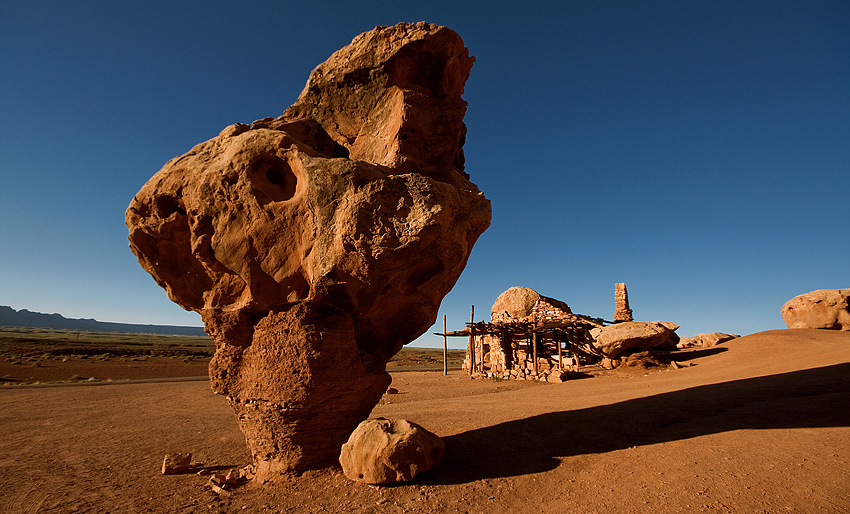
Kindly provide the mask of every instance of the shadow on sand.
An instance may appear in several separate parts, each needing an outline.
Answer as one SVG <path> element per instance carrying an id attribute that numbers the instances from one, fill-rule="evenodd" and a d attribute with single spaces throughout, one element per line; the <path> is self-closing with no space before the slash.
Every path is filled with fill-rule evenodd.
<path id="1" fill-rule="evenodd" d="M 637 446 L 655 444 L 740 429 L 758 429 L 850 426 L 850 364 L 846 363 L 826 367 L 702 386 L 590 408 L 549 413 L 473 430 L 445 438 L 447 460 L 444 466 L 423 478 L 425 484 L 461 484 L 487 478 L 517 476 L 548 471 L 558 466 L 560 457 L 607 452 Z"/>

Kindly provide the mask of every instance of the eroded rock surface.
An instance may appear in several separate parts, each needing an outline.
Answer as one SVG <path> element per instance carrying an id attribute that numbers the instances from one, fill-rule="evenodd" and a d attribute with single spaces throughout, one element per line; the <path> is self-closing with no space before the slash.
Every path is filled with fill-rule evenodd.
<path id="1" fill-rule="evenodd" d="M 465 101 L 461 98 L 473 61 L 459 36 L 448 28 L 421 23 L 381 27 L 359 36 L 314 70 L 296 103 L 279 117 L 228 126 L 216 137 L 169 161 L 137 194 L 126 213 L 130 244 L 140 263 L 181 307 L 199 312 L 218 347 L 209 367 L 213 390 L 228 397 L 254 457 L 258 479 L 332 464 L 352 430 L 366 417 L 391 382 L 384 365 L 404 345 L 420 335 L 435 321 L 439 304 L 457 280 L 478 237 L 490 223 L 490 204 L 464 172 Z"/>
<path id="2" fill-rule="evenodd" d="M 781 310 L 782 317 L 789 329 L 799 328 L 830 329 L 850 331 L 850 289 L 822 289 L 800 295 L 785 303 Z"/>
<path id="3" fill-rule="evenodd" d="M 417 424 L 401 419 L 392 419 L 378 418 L 361 422 L 342 447 L 339 459 L 344 473 L 349 479 L 359 482 L 379 485 L 410 481 L 417 475 L 441 465 L 444 459 L 444 443 L 440 438 Z"/>

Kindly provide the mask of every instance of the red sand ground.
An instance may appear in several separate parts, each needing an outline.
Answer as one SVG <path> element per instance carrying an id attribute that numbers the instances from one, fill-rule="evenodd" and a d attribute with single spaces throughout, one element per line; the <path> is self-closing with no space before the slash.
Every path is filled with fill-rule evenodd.
<path id="1" fill-rule="evenodd" d="M 165 452 L 191 452 L 208 466 L 241 466 L 250 460 L 230 409 L 223 397 L 213 395 L 205 382 L 138 383 L 0 388 L 0 423 L 4 436 L 0 442 L 0 509 L 4 512 L 169 512 L 353 512 L 620 513 L 721 512 L 729 513 L 850 512 L 850 334 L 835 331 L 785 330 L 754 334 L 693 355 L 693 367 L 657 372 L 633 369 L 559 384 L 470 380 L 460 372 L 394 372 L 393 384 L 402 394 L 386 396 L 371 415 L 408 418 L 445 438 L 447 451 L 446 465 L 405 486 L 373 487 L 353 484 L 334 468 L 271 484 L 248 484 L 221 499 L 206 487 L 206 478 L 195 475 L 160 476 L 159 467 Z"/>

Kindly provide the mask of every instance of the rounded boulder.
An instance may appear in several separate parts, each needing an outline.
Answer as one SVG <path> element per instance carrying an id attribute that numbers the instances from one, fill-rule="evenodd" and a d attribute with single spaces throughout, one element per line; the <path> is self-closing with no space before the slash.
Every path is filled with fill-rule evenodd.
<path id="1" fill-rule="evenodd" d="M 415 423 L 401 419 L 392 419 L 378 418 L 361 422 L 342 447 L 339 460 L 345 476 L 354 481 L 377 485 L 409 481 L 419 474 L 442 465 L 444 457 L 444 444 L 442 439 Z"/>
<path id="2" fill-rule="evenodd" d="M 850 330 L 850 289 L 823 289 L 800 295 L 785 303 L 781 310 L 782 317 L 789 329 L 804 328 L 821 329 Z"/>

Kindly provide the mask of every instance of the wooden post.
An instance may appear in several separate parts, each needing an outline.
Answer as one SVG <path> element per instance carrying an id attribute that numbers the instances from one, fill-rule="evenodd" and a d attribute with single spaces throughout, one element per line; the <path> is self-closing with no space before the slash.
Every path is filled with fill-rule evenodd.
<path id="1" fill-rule="evenodd" d="M 485 371 L 484 365 L 485 359 L 484 345 L 484 341 L 482 337 L 482 346 L 480 358 L 480 368 L 479 368 L 482 373 Z"/>
<path id="2" fill-rule="evenodd" d="M 475 349 L 473 329 L 470 323 L 474 323 L 474 306 L 472 304 L 470 314 L 469 339 L 468 347 L 469 345 L 469 351 L 470 361 L 469 372 L 470 376 L 474 373 L 476 365 L 475 358 Z"/>
<path id="3" fill-rule="evenodd" d="M 533 349 L 532 347 L 533 357 L 533 366 L 534 374 L 537 375 L 538 373 L 538 364 L 537 360 L 538 352 L 537 345 L 538 347 L 538 332 L 534 330 L 532 337 L 532 341 Z"/>
<path id="4" fill-rule="evenodd" d="M 559 371 L 563 371 L 563 361 L 561 343 L 561 333 L 558 329 L 554 332 L 557 345 L 558 353 Z M 445 333 L 445 328 L 444 331 Z"/>
<path id="5" fill-rule="evenodd" d="M 447 350 L 447 330 L 446 315 L 444 315 L 443 320 L 443 338 L 444 346 L 443 350 L 444 364 L 444 375 L 448 375 L 448 366 L 447 361 L 448 357 Z"/>

